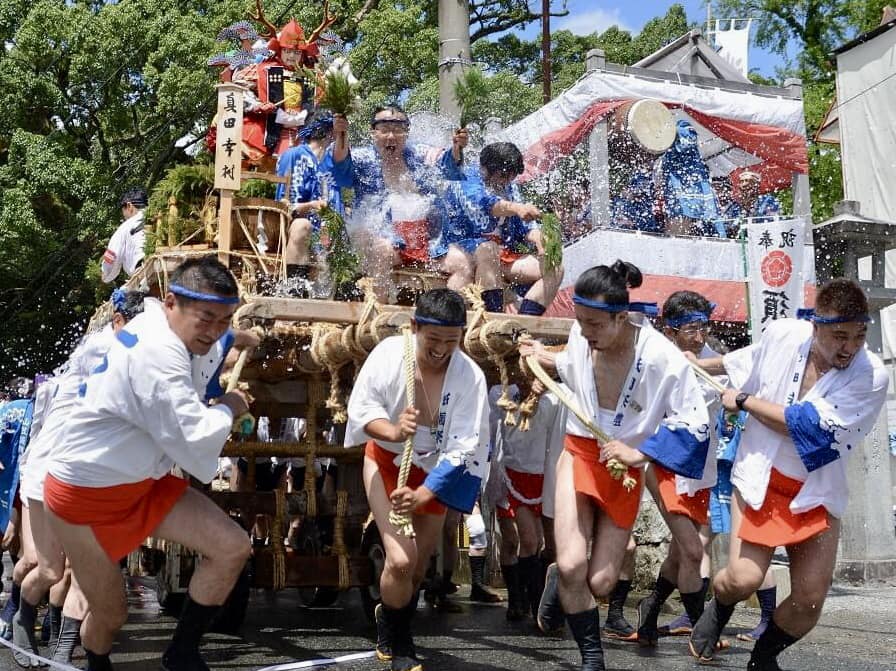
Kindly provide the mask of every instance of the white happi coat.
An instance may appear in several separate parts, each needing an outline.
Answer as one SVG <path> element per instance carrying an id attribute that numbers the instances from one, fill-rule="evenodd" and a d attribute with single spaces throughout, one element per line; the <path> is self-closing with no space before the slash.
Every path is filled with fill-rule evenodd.
<path id="1" fill-rule="evenodd" d="M 734 386 L 761 399 L 784 405 L 788 435 L 779 434 L 749 415 L 743 432 L 733 468 L 732 481 L 750 507 L 758 510 L 764 502 L 772 468 L 804 483 L 789 507 L 795 513 L 802 513 L 822 505 L 834 517 L 840 518 L 846 509 L 848 493 L 845 459 L 874 426 L 886 398 L 888 376 L 880 359 L 863 347 L 845 369 L 832 368 L 820 378 L 802 399 L 798 398 L 813 337 L 813 325 L 809 322 L 790 319 L 780 319 L 769 325 L 759 342 L 724 356 L 724 364 Z"/>
<path id="2" fill-rule="evenodd" d="M 492 460 L 494 465 L 490 473 L 489 500 L 494 505 L 506 504 L 508 491 L 519 500 L 533 505 L 546 502 L 545 494 L 553 491 L 556 458 L 562 450 L 566 421 L 566 409 L 552 393 L 546 392 L 540 396 L 536 412 L 529 418 L 529 431 L 520 431 L 519 427 L 504 424 L 505 411 L 496 404 L 502 393 L 502 387 L 496 384 L 489 392 L 490 416 L 490 427 L 494 447 Z M 544 475 L 545 481 L 540 499 L 531 502 L 514 489 L 506 473 L 507 468 L 520 472 Z M 523 400 L 516 385 L 509 385 L 508 392 L 517 404 Z M 548 487 L 548 478 L 552 481 Z"/>
<path id="3" fill-rule="evenodd" d="M 116 339 L 111 324 L 101 330 L 86 337 L 70 356 L 63 373 L 56 378 L 56 390 L 41 430 L 35 439 L 30 443 L 26 453 L 25 465 L 21 470 L 21 498 L 43 501 L 43 484 L 55 450 L 63 443 L 69 425 L 70 415 L 79 398 L 79 393 L 82 385 L 90 374 L 101 362 Z"/>
<path id="4" fill-rule="evenodd" d="M 113 282 L 123 269 L 128 276 L 132 275 L 145 255 L 144 210 L 139 210 L 136 214 L 124 221 L 118 228 L 110 239 L 102 258 L 101 267 L 102 281 L 106 283 Z"/>
<path id="5" fill-rule="evenodd" d="M 474 361 L 458 349 L 452 353 L 444 379 L 434 440 L 435 448 L 426 445 L 422 451 L 416 450 L 419 442 L 416 438 L 413 464 L 429 473 L 424 484 L 443 503 L 458 510 L 470 512 L 475 504 L 483 477 L 487 474 L 489 443 L 487 389 L 484 375 Z M 371 438 L 364 430 L 365 426 L 376 419 L 384 419 L 395 424 L 406 407 L 406 388 L 404 364 L 404 336 L 395 336 L 383 340 L 367 357 L 356 380 L 349 400 L 345 444 L 350 447 L 366 443 Z M 404 444 L 376 440 L 383 448 L 396 454 L 395 464 L 399 464 Z M 415 353 L 417 338 L 412 338 Z"/>
<path id="6" fill-rule="evenodd" d="M 224 405 L 206 407 L 194 385 L 191 356 L 183 342 L 170 328 L 164 313 L 155 306 L 145 306 L 144 311 L 119 332 L 104 359 L 82 386 L 83 394 L 72 411 L 66 438 L 55 453 L 49 472 L 56 478 L 71 485 L 102 487 L 139 482 L 148 478 L 158 479 L 166 475 L 175 464 L 203 482 L 209 482 L 215 476 L 218 456 L 231 430 L 233 419 L 231 411 Z"/>
<path id="7" fill-rule="evenodd" d="M 676 493 L 680 495 L 694 496 L 700 491 L 711 488 L 716 484 L 718 475 L 717 468 L 717 449 L 719 440 L 718 431 L 718 415 L 722 407 L 719 393 L 698 376 L 697 380 L 703 393 L 709 418 L 710 438 L 709 447 L 702 477 L 697 480 L 676 475 Z M 718 357 L 718 354 L 705 343 L 699 357 L 701 359 Z M 727 383 L 727 376 L 718 376 L 717 380 L 725 386 Z"/>
<path id="8" fill-rule="evenodd" d="M 696 479 L 702 478 L 709 442 L 709 419 L 702 390 L 687 360 L 677 347 L 653 328 L 642 314 L 630 313 L 630 321 L 638 330 L 634 359 L 619 397 L 611 427 L 600 426 L 611 437 L 639 450 L 655 462 L 679 475 Z M 561 378 L 573 392 L 580 409 L 599 426 L 598 400 L 590 346 L 582 335 L 580 325 L 576 322 L 571 329 L 566 349 L 557 355 L 556 368 Z M 593 435 L 572 413 L 568 413 L 566 433 L 593 439 Z"/>

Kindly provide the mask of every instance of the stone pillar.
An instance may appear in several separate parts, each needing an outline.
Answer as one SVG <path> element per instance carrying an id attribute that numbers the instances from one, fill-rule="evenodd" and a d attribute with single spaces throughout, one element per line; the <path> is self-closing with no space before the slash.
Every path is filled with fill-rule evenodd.
<path id="1" fill-rule="evenodd" d="M 896 576 L 896 533 L 894 529 L 893 500 L 893 485 L 888 436 L 887 410 L 886 405 L 880 414 L 873 430 L 857 449 L 853 449 L 847 464 L 847 472 L 850 494 L 848 508 L 842 519 L 840 549 L 836 573 L 837 578 L 852 582 L 887 579 Z M 869 326 L 867 342 L 870 349 L 880 356 L 882 344 L 881 321 L 883 316 L 879 313 Z"/>
<path id="2" fill-rule="evenodd" d="M 842 519 L 841 535 L 836 578 L 857 582 L 896 577 L 896 536 L 893 513 L 893 487 L 888 440 L 887 413 L 884 407 L 873 430 L 860 445 L 853 447 L 846 466 L 850 496 L 847 510 Z M 845 201 L 835 206 L 835 216 L 813 228 L 816 250 L 816 270 L 819 284 L 837 274 L 860 282 L 866 292 L 874 321 L 869 324 L 867 339 L 869 349 L 880 356 L 882 348 L 881 309 L 896 303 L 896 290 L 884 287 L 883 259 L 886 250 L 896 247 L 896 224 L 864 217 L 857 201 Z M 860 281 L 858 265 L 859 258 L 872 257 L 872 281 Z"/>

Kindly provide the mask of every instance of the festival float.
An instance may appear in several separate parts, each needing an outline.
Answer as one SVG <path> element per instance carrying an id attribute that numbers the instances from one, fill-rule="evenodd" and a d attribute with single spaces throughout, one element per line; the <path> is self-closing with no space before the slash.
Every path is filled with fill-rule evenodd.
<path id="1" fill-rule="evenodd" d="M 384 338 L 401 333 L 411 323 L 413 298 L 426 289 L 446 286 L 446 276 L 422 265 L 403 266 L 392 273 L 395 301 L 379 301 L 368 278 L 358 279 L 357 259 L 344 243 L 345 224 L 336 212 L 321 212 L 327 240 L 312 265 L 309 297 L 270 294 L 287 279 L 283 252 L 291 220 L 289 202 L 247 193 L 246 183 L 272 185 L 289 194 L 289 177 L 273 173 L 278 154 L 295 142 L 295 135 L 318 106 L 349 114 L 356 87 L 336 36 L 325 31 L 335 20 L 324 1 L 321 24 L 307 36 L 294 19 L 279 29 L 268 21 L 258 0 L 255 13 L 218 34 L 233 47 L 209 59 L 208 66 L 220 68 L 217 114 L 207 138 L 215 165 L 175 167 L 154 191 L 153 248 L 127 286 L 164 296 L 170 272 L 188 257 L 215 253 L 237 276 L 243 300 L 234 317 L 234 327 L 261 330 L 261 345 L 241 356 L 228 381 L 252 395 L 251 414 L 274 421 L 303 417 L 304 434 L 291 441 L 262 441 L 254 431 L 233 434 L 221 456 L 247 458 L 249 491 L 237 492 L 216 485 L 208 495 L 249 530 L 258 514 L 270 518 L 269 542 L 255 549 L 249 568 L 235 589 L 219 629 L 234 631 L 242 621 L 250 587 L 273 589 L 298 588 L 306 606 L 330 605 L 343 590 L 358 587 L 369 617 L 378 598 L 378 578 L 385 559 L 376 525 L 371 521 L 361 478 L 362 447 L 342 448 L 340 438 L 352 381 L 369 353 Z M 587 74 L 571 89 L 540 110 L 492 138 L 512 140 L 524 152 L 528 187 L 550 205 L 551 192 L 579 193 L 578 210 L 589 213 L 583 233 L 567 237 L 563 255 L 565 286 L 543 317 L 485 310 L 476 286 L 464 290 L 470 306 L 462 348 L 483 367 L 490 384 L 502 384 L 505 421 L 525 423 L 538 398 L 515 403 L 506 392 L 515 375 L 533 374 L 517 356 L 517 342 L 528 336 L 562 347 L 573 322 L 568 288 L 584 269 L 622 257 L 635 261 L 647 273 L 645 285 L 632 299 L 662 301 L 683 278 L 721 305 L 716 318 L 743 340 L 747 313 L 744 240 L 657 236 L 612 228 L 611 201 L 625 190 L 610 179 L 621 164 L 628 178 L 640 167 L 650 171 L 675 144 L 682 119 L 694 126 L 699 151 L 714 174 L 733 175 L 747 168 L 760 172 L 764 191 L 793 184 L 795 211 L 805 210 L 806 159 L 801 101 L 795 91 L 640 67 L 623 68 L 596 62 L 592 54 Z M 791 291 L 790 304 L 773 306 L 780 316 L 802 305 L 804 285 L 812 280 L 811 248 L 803 255 L 802 239 L 790 238 L 786 249 L 759 248 L 757 265 L 765 269 L 766 291 Z M 148 539 L 144 550 L 130 558 L 130 568 L 157 574 L 159 604 L 174 609 L 185 592 L 196 557 L 177 546 Z M 306 466 L 303 487 L 297 491 L 255 492 L 255 458 L 299 459 Z M 315 486 L 315 459 L 331 459 L 339 464 L 336 491 L 324 494 Z M 775 218 L 775 237 L 803 222 Z M 285 544 L 284 532 L 293 518 L 302 518 L 298 533 Z M 338 287 L 357 284 L 347 300 L 333 300 Z M 752 293 L 762 306 L 762 288 L 757 283 Z M 753 110 L 764 123 L 746 122 Z M 94 321 L 99 324 L 108 308 L 101 308 Z M 542 223 L 560 228 L 554 216 Z M 613 477 L 626 478 L 624 466 Z"/>

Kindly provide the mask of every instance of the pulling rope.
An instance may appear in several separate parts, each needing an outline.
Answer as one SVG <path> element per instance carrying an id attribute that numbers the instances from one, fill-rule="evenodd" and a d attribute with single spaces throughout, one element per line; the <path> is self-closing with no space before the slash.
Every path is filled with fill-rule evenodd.
<path id="1" fill-rule="evenodd" d="M 406 407 L 413 407 L 415 403 L 415 353 L 410 328 L 406 325 L 403 329 L 404 339 L 404 363 L 406 382 Z M 412 463 L 414 435 L 405 438 L 397 482 L 397 488 L 405 488 Z M 405 514 L 400 514 L 392 510 L 389 515 L 389 522 L 396 527 L 398 534 L 414 539 L 415 535 L 411 517 Z"/>
<path id="2" fill-rule="evenodd" d="M 577 405 L 573 399 L 569 398 L 543 369 L 535 356 L 530 356 L 525 360 L 532 373 L 544 384 L 547 389 L 553 393 L 564 406 L 568 408 L 587 429 L 595 436 L 598 441 L 604 443 L 609 442 L 613 439 L 605 433 L 591 421 Z M 611 459 L 606 462 L 606 467 L 613 479 L 622 480 L 623 487 L 630 492 L 637 486 L 637 481 L 629 473 L 628 467 L 615 459 Z"/>
<path id="3" fill-rule="evenodd" d="M 701 378 L 712 388 L 721 395 L 728 389 L 723 385 L 697 363 L 689 360 L 691 367 L 697 376 Z"/>
<path id="4" fill-rule="evenodd" d="M 238 385 L 240 376 L 248 358 L 249 348 L 245 348 L 241 352 L 227 382 L 226 392 L 229 393 L 235 391 Z M 250 412 L 246 411 L 234 419 L 232 431 L 243 436 L 251 434 L 255 426 L 255 418 Z"/>

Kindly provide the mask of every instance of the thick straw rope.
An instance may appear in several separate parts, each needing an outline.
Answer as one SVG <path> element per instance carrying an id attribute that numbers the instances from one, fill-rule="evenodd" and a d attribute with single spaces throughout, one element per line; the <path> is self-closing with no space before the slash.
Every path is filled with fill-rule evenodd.
<path id="1" fill-rule="evenodd" d="M 338 557 L 338 585 L 340 590 L 345 590 L 349 588 L 350 584 L 349 558 L 348 549 L 344 538 L 345 519 L 348 512 L 348 493 L 344 490 L 338 490 L 337 497 L 336 511 L 334 522 L 332 553 Z"/>
<path id="2" fill-rule="evenodd" d="M 535 376 L 554 394 L 563 405 L 567 407 L 590 432 L 602 443 L 610 442 L 612 438 L 605 433 L 591 421 L 576 404 L 573 400 L 568 397 L 543 369 L 535 356 L 525 358 L 526 363 Z M 606 467 L 613 479 L 622 480 L 623 487 L 628 491 L 632 491 L 637 485 L 637 481 L 630 475 L 628 467 L 614 458 L 607 461 Z"/>
<path id="3" fill-rule="evenodd" d="M 403 326 L 404 340 L 404 364 L 406 380 L 406 406 L 411 407 L 415 405 L 415 355 L 410 326 Z M 397 488 L 405 488 L 412 463 L 414 436 L 408 436 L 405 440 L 397 482 Z M 397 513 L 393 509 L 389 515 L 389 522 L 396 527 L 399 534 L 411 538 L 415 536 L 411 516 Z"/>

